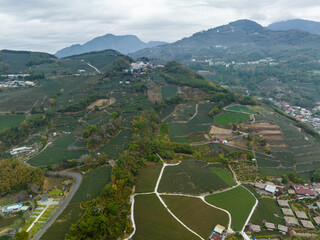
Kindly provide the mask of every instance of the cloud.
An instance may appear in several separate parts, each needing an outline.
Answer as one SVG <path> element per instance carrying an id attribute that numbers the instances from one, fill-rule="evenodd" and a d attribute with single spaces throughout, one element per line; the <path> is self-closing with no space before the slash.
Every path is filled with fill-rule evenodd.
<path id="1" fill-rule="evenodd" d="M 83 43 L 93 38 L 108 33 L 119 34 L 135 34 L 144 41 L 159 40 L 172 42 L 202 30 L 218 26 L 239 19 L 249 19 L 254 20 L 261 24 L 266 25 L 275 21 L 297 18 L 301 18 L 319 21 L 320 2 L 313 0 L 262 0 L 256 1 L 246 0 L 116 0 L 25 0 L 0 0 L 0 49 L 22 49 L 44 51 L 53 53 L 62 48 L 77 43 Z"/>

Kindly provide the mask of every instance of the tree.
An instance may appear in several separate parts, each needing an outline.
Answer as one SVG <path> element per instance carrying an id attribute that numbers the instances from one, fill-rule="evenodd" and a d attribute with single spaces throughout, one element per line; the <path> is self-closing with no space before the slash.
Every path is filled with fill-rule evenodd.
<path id="1" fill-rule="evenodd" d="M 318 168 L 313 174 L 311 177 L 311 181 L 314 182 L 320 183 L 320 171 Z"/>
<path id="2" fill-rule="evenodd" d="M 49 101 L 50 105 L 52 106 L 56 104 L 56 99 L 52 98 L 50 98 Z"/>
<path id="3" fill-rule="evenodd" d="M 248 152 L 247 155 L 247 159 L 250 160 L 254 159 L 254 154 L 252 152 Z"/>

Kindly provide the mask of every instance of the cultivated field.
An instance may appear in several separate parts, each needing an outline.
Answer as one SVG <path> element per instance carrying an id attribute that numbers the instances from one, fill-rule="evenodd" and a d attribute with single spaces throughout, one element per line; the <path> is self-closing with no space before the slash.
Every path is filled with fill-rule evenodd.
<path id="1" fill-rule="evenodd" d="M 250 194 L 248 190 L 240 186 L 226 192 L 210 195 L 205 198 L 207 202 L 216 206 L 227 210 L 231 214 L 232 218 L 231 226 L 234 231 L 240 231 L 244 225 L 255 203 L 255 198 Z"/>
<path id="2" fill-rule="evenodd" d="M 23 121 L 25 119 L 25 115 L 23 114 L 17 114 L 13 115 L 0 115 L 0 131 L 6 128 L 13 127 L 18 127 Z"/>
<path id="3" fill-rule="evenodd" d="M 254 111 L 250 109 L 246 106 L 240 105 L 235 105 L 231 106 L 224 109 L 227 110 L 237 112 L 250 113 L 254 113 Z"/>
<path id="4" fill-rule="evenodd" d="M 161 90 L 162 98 L 165 99 L 172 97 L 175 95 L 176 95 L 177 91 L 177 87 L 175 86 L 167 85 L 169 86 L 165 86 L 161 88 Z"/>
<path id="5" fill-rule="evenodd" d="M 238 123 L 248 121 L 250 120 L 250 116 L 249 114 L 230 112 L 223 112 L 223 113 L 219 115 L 214 117 L 214 123 L 220 125 L 228 125 L 234 123 Z"/>
<path id="6" fill-rule="evenodd" d="M 155 194 L 150 195 L 145 195 L 135 196 L 134 215 L 135 222 L 137 227 L 136 232 L 133 237 L 134 240 L 145 240 L 149 239 L 160 240 L 166 239 L 171 240 L 182 240 L 186 239 L 195 240 L 199 238 L 193 234 L 186 229 L 168 213 Z"/>
<path id="7" fill-rule="evenodd" d="M 212 166 L 202 161 L 193 161 L 185 160 L 177 166 L 167 167 L 164 171 L 163 176 L 159 185 L 159 192 L 172 193 L 178 193 L 195 194 L 207 193 L 223 189 L 230 187 L 226 182 L 211 170 Z M 230 182 L 228 176 L 226 181 Z"/>
<path id="8" fill-rule="evenodd" d="M 196 112 L 196 105 L 194 104 L 179 104 L 176 109 L 176 111 L 165 121 L 170 122 L 184 122 L 189 120 Z"/>
<path id="9" fill-rule="evenodd" d="M 261 198 L 257 207 L 255 211 L 250 220 L 251 223 L 259 225 L 263 225 L 265 221 L 273 223 L 282 224 L 284 224 L 284 219 L 282 218 L 283 216 L 281 209 L 276 201 L 276 200 L 268 198 Z M 277 215 L 278 217 L 274 216 Z"/>
<path id="10" fill-rule="evenodd" d="M 138 193 L 153 192 L 162 167 L 162 164 L 156 164 L 154 165 L 150 165 L 143 168 L 137 179 L 135 188 L 135 192 Z"/>
<path id="11" fill-rule="evenodd" d="M 227 213 L 212 207 L 204 203 L 201 199 L 197 198 L 187 197 L 181 196 L 177 196 L 161 195 L 162 199 L 163 199 L 170 210 L 186 225 L 205 239 L 209 237 L 215 226 L 217 224 L 227 227 L 229 222 L 229 218 Z"/>

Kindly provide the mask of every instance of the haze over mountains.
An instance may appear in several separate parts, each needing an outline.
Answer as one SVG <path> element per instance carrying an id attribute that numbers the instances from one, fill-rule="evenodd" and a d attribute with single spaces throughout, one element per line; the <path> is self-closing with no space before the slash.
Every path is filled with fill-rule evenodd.
<path id="1" fill-rule="evenodd" d="M 298 30 L 274 31 L 260 25 L 253 21 L 247 20 L 240 20 L 221 26 L 193 34 L 191 37 L 185 38 L 173 43 L 155 47 L 151 49 L 143 49 L 129 56 L 136 58 L 144 56 L 144 57 L 168 60 L 175 60 L 184 62 L 194 58 L 205 60 L 212 57 L 216 58 L 232 58 L 236 59 L 240 55 L 243 61 L 246 59 L 251 60 L 259 58 L 278 56 L 282 54 L 292 54 L 291 51 L 300 52 L 310 51 L 310 49 L 320 49 L 320 36 L 315 35 Z"/>
<path id="2" fill-rule="evenodd" d="M 314 34 L 320 34 L 320 23 L 318 22 L 308 20 L 298 19 L 293 19 L 289 20 L 278 22 L 273 23 L 268 26 L 269 30 L 280 31 L 292 30 L 294 29 L 308 32 Z"/>
<path id="3" fill-rule="evenodd" d="M 118 36 L 111 34 L 105 34 L 107 35 L 97 37 L 89 41 L 82 45 L 78 44 L 68 47 L 61 49 L 54 55 L 60 58 L 89 52 L 96 51 L 100 51 L 108 49 L 112 49 L 120 52 L 124 54 L 132 53 L 137 51 L 141 49 L 148 48 L 164 44 L 167 42 L 155 41 L 151 41 L 146 43 L 140 40 L 137 36 L 133 35 L 128 35 Z"/>

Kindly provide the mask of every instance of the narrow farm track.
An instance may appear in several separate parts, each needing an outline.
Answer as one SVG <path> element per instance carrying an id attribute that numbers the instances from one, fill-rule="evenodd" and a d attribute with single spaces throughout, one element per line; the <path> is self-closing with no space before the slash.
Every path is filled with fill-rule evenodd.
<path id="1" fill-rule="evenodd" d="M 100 74 L 101 74 L 101 71 L 99 70 L 94 66 L 89 63 L 85 63 L 92 68 L 97 72 Z"/>

